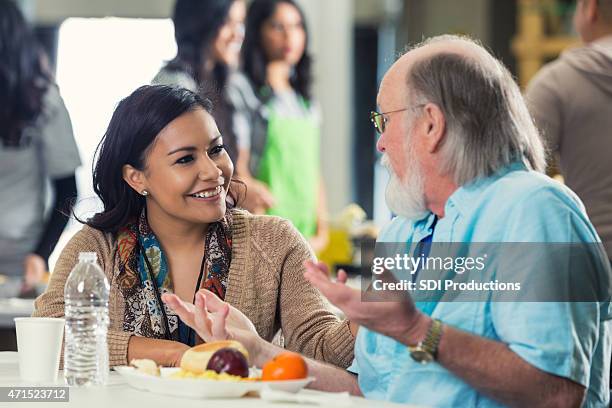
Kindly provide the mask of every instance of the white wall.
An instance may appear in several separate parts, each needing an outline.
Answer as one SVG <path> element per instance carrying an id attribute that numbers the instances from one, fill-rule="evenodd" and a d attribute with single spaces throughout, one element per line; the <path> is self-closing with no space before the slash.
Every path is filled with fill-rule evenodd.
<path id="1" fill-rule="evenodd" d="M 20 0 L 24 3 L 32 10 L 37 21 L 43 24 L 48 23 L 55 23 L 63 21 L 67 17 L 101 17 L 110 16 L 132 18 L 165 18 L 170 16 L 174 2 L 174 0 Z"/>
<path id="2" fill-rule="evenodd" d="M 353 5 L 353 0 L 299 0 L 306 15 L 309 28 L 312 52 L 315 62 L 315 86 L 314 93 L 322 108 L 323 116 L 322 142 L 321 144 L 322 172 L 327 190 L 328 207 L 331 214 L 336 214 L 345 206 L 351 202 L 353 189 L 351 171 L 352 115 L 352 92 L 351 87 L 352 79 Z"/>

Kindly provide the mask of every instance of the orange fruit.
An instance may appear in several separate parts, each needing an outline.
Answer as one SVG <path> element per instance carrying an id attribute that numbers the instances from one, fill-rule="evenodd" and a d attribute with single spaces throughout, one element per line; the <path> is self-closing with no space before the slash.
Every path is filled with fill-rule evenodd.
<path id="1" fill-rule="evenodd" d="M 266 381 L 289 380 L 306 378 L 308 374 L 308 370 L 307 365 L 303 357 L 296 353 L 290 352 L 282 352 L 264 365 L 261 380 Z"/>

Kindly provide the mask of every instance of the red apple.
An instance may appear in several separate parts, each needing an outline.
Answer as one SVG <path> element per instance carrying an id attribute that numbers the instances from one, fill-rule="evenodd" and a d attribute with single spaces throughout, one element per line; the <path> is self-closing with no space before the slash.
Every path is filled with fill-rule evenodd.
<path id="1" fill-rule="evenodd" d="M 207 365 L 207 370 L 212 370 L 218 373 L 225 373 L 242 377 L 249 377 L 249 368 L 248 363 L 244 355 L 236 349 L 227 347 L 217 350 L 211 357 Z"/>

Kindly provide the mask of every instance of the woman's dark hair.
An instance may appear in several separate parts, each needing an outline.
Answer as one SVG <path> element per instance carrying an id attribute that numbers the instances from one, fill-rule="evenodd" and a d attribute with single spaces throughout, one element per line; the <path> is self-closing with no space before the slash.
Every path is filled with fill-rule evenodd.
<path id="1" fill-rule="evenodd" d="M 231 6 L 237 0 L 176 0 L 173 17 L 177 50 L 177 56 L 166 65 L 167 70 L 185 72 L 191 76 L 204 93 L 213 93 L 215 109 L 213 113 L 233 161 L 237 156 L 237 150 L 231 122 L 233 108 L 222 95 L 228 79 L 229 69 L 225 64 L 217 62 L 213 67 L 209 77 L 204 77 L 205 70 L 203 68 L 211 51 L 211 46 L 228 17 Z"/>
<path id="2" fill-rule="evenodd" d="M 46 70 L 42 50 L 36 40 L 33 33 L 16 4 L 11 0 L 0 0 L 0 125 L 0 142 L 6 146 L 17 147 L 21 145 L 23 129 L 39 117 L 43 109 L 43 98 L 51 82 L 50 74 Z"/>
<path id="3" fill-rule="evenodd" d="M 264 90 L 267 89 L 266 72 L 266 67 L 269 62 L 264 50 L 262 39 L 262 25 L 273 16 L 279 4 L 284 3 L 294 6 L 300 14 L 306 37 L 305 52 L 295 67 L 294 73 L 290 79 L 290 83 L 296 92 L 309 102 L 311 98 L 311 87 L 312 79 L 311 66 L 312 60 L 308 52 L 308 33 L 304 13 L 294 0 L 254 0 L 250 5 L 247 13 L 245 39 L 242 49 L 243 70 L 252 83 L 261 98 L 267 97 Z"/>
<path id="4" fill-rule="evenodd" d="M 203 70 L 203 65 L 206 61 L 210 48 L 220 29 L 225 23 L 231 7 L 235 0 L 177 0 L 174 7 L 173 20 L 175 31 L 175 38 L 178 48 L 176 57 L 168 63 L 167 68 L 184 71 L 191 75 L 199 85 L 207 80 L 214 80 L 220 88 L 226 84 L 227 68 L 224 64 L 216 64 L 212 73 L 214 78 L 202 78 Z"/>
<path id="5" fill-rule="evenodd" d="M 131 220 L 139 216 L 145 204 L 145 199 L 128 185 L 123 178 L 123 166 L 127 164 L 142 171 L 145 167 L 145 159 L 147 151 L 161 131 L 171 122 L 183 114 L 198 109 L 203 109 L 210 113 L 212 109 L 210 101 L 201 97 L 195 93 L 183 88 L 161 85 L 147 85 L 139 88 L 119 103 L 111 119 L 107 130 L 97 149 L 97 159 L 93 172 L 93 185 L 94 191 L 102 201 L 104 209 L 84 223 L 103 232 L 116 232 Z M 236 197 L 229 192 L 230 199 L 235 203 Z"/>

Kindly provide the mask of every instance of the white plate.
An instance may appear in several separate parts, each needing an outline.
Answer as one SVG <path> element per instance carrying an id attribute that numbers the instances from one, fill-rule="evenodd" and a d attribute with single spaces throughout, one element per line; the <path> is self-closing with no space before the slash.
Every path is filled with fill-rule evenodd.
<path id="1" fill-rule="evenodd" d="M 276 391 L 297 392 L 313 381 L 314 377 L 298 380 L 274 381 L 235 381 L 204 379 L 181 379 L 169 378 L 172 374 L 180 370 L 179 368 L 161 368 L 161 377 L 144 374 L 129 366 L 119 366 L 114 368 L 126 381 L 131 387 L 141 390 L 166 395 L 190 398 L 239 398 L 250 392 L 260 391 L 265 385 Z"/>

